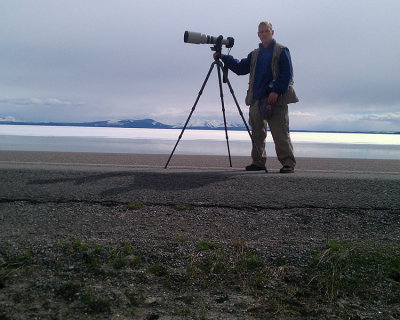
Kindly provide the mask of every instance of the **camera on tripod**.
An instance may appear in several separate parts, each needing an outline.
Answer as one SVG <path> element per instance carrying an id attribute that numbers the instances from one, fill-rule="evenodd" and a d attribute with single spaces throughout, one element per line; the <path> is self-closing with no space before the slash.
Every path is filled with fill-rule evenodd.
<path id="1" fill-rule="evenodd" d="M 226 48 L 232 48 L 234 44 L 234 38 L 228 36 L 225 40 L 222 35 L 221 35 L 217 37 L 212 36 L 190 31 L 185 31 L 184 36 L 184 42 L 186 43 L 199 44 L 210 44 L 217 45 L 221 46 L 225 44 Z"/>

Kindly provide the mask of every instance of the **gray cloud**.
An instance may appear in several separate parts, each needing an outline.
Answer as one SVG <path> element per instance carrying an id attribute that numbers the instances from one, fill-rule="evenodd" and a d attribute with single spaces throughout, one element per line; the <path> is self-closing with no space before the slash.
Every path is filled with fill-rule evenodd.
<path id="1" fill-rule="evenodd" d="M 371 1 L 299 1 L 291 0 L 275 2 L 255 1 L 249 4 L 238 1 L 217 3 L 213 1 L 189 2 L 181 0 L 163 1 L 92 0 L 80 1 L 18 1 L 1 2 L 0 40 L 0 115 L 23 120 L 58 121 L 63 119 L 77 121 L 104 119 L 153 117 L 159 121 L 171 123 L 186 119 L 212 61 L 210 46 L 183 44 L 183 34 L 186 29 L 213 35 L 234 36 L 235 45 L 231 52 L 236 58 L 243 58 L 258 45 L 257 26 L 259 21 L 269 19 L 274 23 L 276 39 L 290 47 L 294 65 L 296 88 L 301 101 L 292 107 L 292 124 L 298 128 L 334 126 L 338 129 L 348 127 L 357 128 L 366 124 L 378 127 L 397 126 L 396 113 L 399 109 L 400 65 L 397 60 L 400 55 L 400 24 L 396 13 L 400 11 L 400 4 L 397 0 Z M 222 115 L 215 73 L 210 79 L 196 110 L 195 117 L 213 119 Z M 230 79 L 244 112 L 246 112 L 243 102 L 248 80 L 247 76 L 238 77 L 230 72 Z M 227 114 L 233 118 L 239 116 L 226 88 Z M 312 121 L 303 121 L 312 116 Z"/>
<path id="2" fill-rule="evenodd" d="M 40 106 L 79 106 L 83 104 L 78 102 L 64 101 L 57 98 L 48 98 L 44 99 L 36 98 L 30 98 L 26 99 L 0 99 L 0 104 L 2 104 L 16 106 L 20 105 L 25 106 L 33 106 L 31 107 Z"/>
<path id="3" fill-rule="evenodd" d="M 375 114 L 364 115 L 360 118 L 363 120 L 383 121 L 388 121 L 393 122 L 400 123 L 400 112 L 395 112 L 391 113 Z"/>

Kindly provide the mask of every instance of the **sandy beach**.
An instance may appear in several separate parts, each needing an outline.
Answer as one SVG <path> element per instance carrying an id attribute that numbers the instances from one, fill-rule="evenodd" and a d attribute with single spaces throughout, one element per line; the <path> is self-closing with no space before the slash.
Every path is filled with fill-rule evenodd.
<path id="1" fill-rule="evenodd" d="M 268 159 L 269 173 L 243 171 L 249 157 L 232 157 L 232 168 L 227 157 L 174 155 L 168 168 L 163 168 L 169 155 L 104 154 L 0 151 L 0 267 L 0 318 L 5 319 L 247 319 L 397 319 L 400 315 L 399 286 L 400 234 L 400 161 L 300 158 L 295 174 L 279 174 L 280 165 L 276 159 Z"/>

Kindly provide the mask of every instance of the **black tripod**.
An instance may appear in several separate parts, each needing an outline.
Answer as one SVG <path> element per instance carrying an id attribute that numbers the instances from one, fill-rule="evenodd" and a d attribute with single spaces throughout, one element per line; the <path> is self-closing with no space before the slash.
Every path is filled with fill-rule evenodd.
<path id="1" fill-rule="evenodd" d="M 224 67 L 222 63 L 219 58 L 215 58 L 215 61 L 211 65 L 206 77 L 203 83 L 196 100 L 186 121 L 184 126 L 174 147 L 164 168 L 168 168 L 167 167 L 176 149 L 178 144 L 182 137 L 183 133 L 187 126 L 194 111 L 201 96 L 215 65 L 217 67 L 220 96 L 221 100 L 222 110 L 224 122 L 225 133 L 227 145 L 230 167 L 232 167 L 232 164 L 230 151 L 228 133 L 226 123 L 225 108 L 224 103 L 222 83 L 221 74 L 221 68 L 223 71 L 223 82 L 227 83 L 240 115 L 246 128 L 248 133 L 257 152 L 261 160 L 262 157 L 260 151 L 255 143 L 251 133 L 241 110 L 238 102 L 236 98 L 232 87 L 228 78 L 228 69 Z M 211 49 L 217 53 L 217 57 L 221 55 L 222 45 L 221 40 L 222 42 L 223 37 L 219 36 L 215 45 Z M 266 168 L 265 166 L 265 171 L 268 172 Z"/>

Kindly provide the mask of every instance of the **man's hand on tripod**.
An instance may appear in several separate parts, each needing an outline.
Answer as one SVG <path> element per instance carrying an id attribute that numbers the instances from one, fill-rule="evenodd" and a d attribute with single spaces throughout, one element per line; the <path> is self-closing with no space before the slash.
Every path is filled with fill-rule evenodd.
<path id="1" fill-rule="evenodd" d="M 215 52 L 213 55 L 215 61 L 216 60 L 221 59 L 224 55 L 223 54 L 219 52 Z"/>

